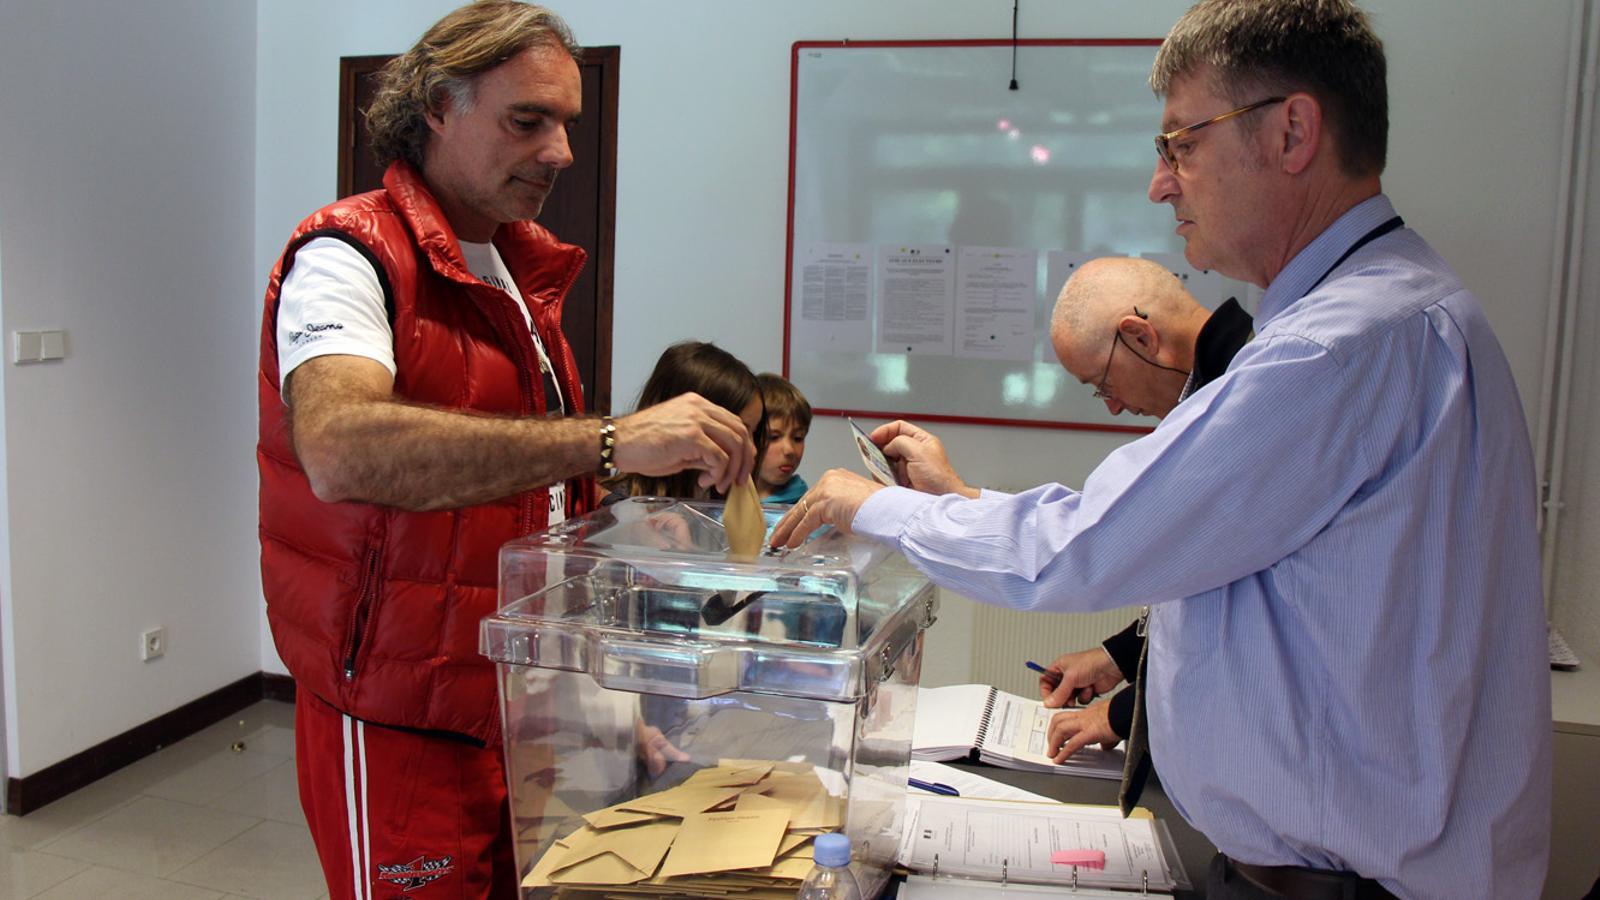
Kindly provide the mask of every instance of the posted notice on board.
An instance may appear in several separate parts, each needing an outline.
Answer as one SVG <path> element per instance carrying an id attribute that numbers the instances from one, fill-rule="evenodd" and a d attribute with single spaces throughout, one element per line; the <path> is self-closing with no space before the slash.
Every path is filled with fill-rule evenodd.
<path id="1" fill-rule="evenodd" d="M 871 245 L 862 243 L 817 242 L 802 246 L 796 255 L 791 317 L 792 346 L 798 351 L 867 353 L 871 347 L 870 307 L 872 259 Z"/>
<path id="2" fill-rule="evenodd" d="M 946 245 L 888 245 L 878 247 L 879 293 L 877 352 L 922 355 L 951 355 L 953 348 L 952 334 L 955 266 L 953 248 Z"/>
<path id="3" fill-rule="evenodd" d="M 963 246 L 958 253 L 955 356 L 964 358 L 1027 361 L 1033 358 L 1036 340 L 1035 311 L 1038 288 L 1037 251 L 1012 248 Z"/>

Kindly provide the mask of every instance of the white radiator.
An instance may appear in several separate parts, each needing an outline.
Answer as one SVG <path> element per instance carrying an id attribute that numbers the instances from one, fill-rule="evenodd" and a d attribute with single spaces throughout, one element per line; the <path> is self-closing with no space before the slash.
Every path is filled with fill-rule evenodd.
<path id="1" fill-rule="evenodd" d="M 1037 696 L 1037 674 L 1024 667 L 1027 659 L 1046 665 L 1063 653 L 1093 647 L 1137 618 L 1137 607 L 1092 614 L 1022 612 L 976 603 L 952 592 L 941 591 L 939 621 L 931 630 L 921 683 L 928 686 L 962 683 L 984 683 L 1027 697 Z"/>

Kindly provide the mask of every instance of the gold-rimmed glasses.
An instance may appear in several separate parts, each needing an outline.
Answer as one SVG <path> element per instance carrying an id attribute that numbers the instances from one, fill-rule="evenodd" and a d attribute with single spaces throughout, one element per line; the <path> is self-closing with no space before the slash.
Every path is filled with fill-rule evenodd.
<path id="1" fill-rule="evenodd" d="M 1154 139 L 1158 155 L 1175 175 L 1178 171 L 1179 163 L 1170 146 L 1171 142 L 1213 124 L 1237 117 L 1260 108 L 1286 100 L 1285 96 L 1275 96 L 1247 105 L 1166 133 L 1156 135 Z"/>

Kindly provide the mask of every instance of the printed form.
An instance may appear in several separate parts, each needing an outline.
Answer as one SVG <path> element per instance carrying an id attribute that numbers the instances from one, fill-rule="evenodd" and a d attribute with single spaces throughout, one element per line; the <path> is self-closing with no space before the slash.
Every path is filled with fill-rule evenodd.
<path id="1" fill-rule="evenodd" d="M 1078 870 L 1079 883 L 1105 887 L 1144 887 L 1146 875 L 1151 890 L 1170 890 L 1175 881 L 1158 838 L 1155 821 L 1147 817 L 1122 818 L 1114 808 L 926 797 L 909 810 L 899 861 L 914 871 L 925 872 L 936 872 L 999 880 L 1003 871 L 1007 880 L 1040 883 L 1067 883 L 1073 879 L 1073 866 L 1050 863 L 1054 851 L 1089 849 L 1104 851 L 1106 862 L 1104 871 Z"/>

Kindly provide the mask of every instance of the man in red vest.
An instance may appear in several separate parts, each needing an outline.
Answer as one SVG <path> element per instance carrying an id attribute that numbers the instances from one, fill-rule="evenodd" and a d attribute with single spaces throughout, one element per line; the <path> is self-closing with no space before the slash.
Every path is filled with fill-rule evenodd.
<path id="1" fill-rule="evenodd" d="M 297 682 L 296 741 L 302 804 L 334 898 L 369 898 L 427 887 L 460 897 L 514 897 L 517 893 L 493 668 L 477 653 L 478 622 L 497 606 L 497 550 L 504 543 L 592 508 L 595 473 L 702 471 L 701 482 L 724 490 L 751 472 L 756 448 L 738 416 L 691 394 L 619 419 L 586 415 L 572 354 L 560 330 L 562 303 L 586 256 L 533 222 L 559 174 L 572 160 L 566 132 L 582 111 L 578 48 L 564 23 L 547 9 L 509 0 L 487 0 L 451 12 L 384 70 L 368 119 L 377 153 L 390 161 L 381 190 L 338 201 L 298 225 L 268 283 L 259 376 L 262 569 L 269 619 L 279 653 Z"/>

